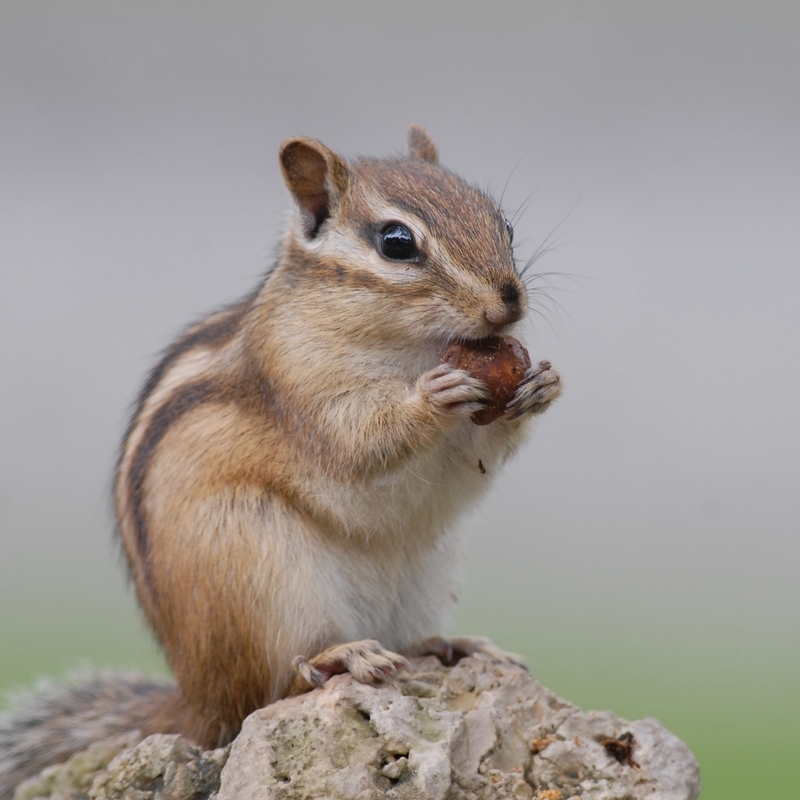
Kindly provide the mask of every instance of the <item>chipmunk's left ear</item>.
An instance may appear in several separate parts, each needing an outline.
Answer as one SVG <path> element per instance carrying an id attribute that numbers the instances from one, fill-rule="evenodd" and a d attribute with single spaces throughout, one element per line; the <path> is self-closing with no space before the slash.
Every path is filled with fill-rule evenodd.
<path id="1" fill-rule="evenodd" d="M 299 137 L 283 142 L 280 152 L 280 164 L 286 184 L 293 196 L 303 217 L 306 235 L 312 240 L 316 236 L 327 219 L 334 215 L 349 184 L 349 172 L 346 162 L 319 141 L 304 137 Z"/>
<path id="2" fill-rule="evenodd" d="M 438 151 L 436 146 L 430 137 L 424 129 L 416 124 L 413 124 L 408 127 L 407 138 L 408 155 L 412 158 L 420 159 L 433 164 L 438 164 Z"/>

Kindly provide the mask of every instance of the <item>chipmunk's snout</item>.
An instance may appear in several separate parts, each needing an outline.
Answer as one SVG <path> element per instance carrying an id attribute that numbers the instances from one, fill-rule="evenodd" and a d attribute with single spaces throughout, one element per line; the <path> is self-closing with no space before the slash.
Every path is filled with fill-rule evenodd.
<path id="1" fill-rule="evenodd" d="M 486 308 L 483 315 L 489 324 L 500 328 L 517 322 L 524 316 L 526 309 L 526 304 L 519 286 L 513 282 L 508 282 L 501 287 L 498 293 L 498 302 Z"/>
<path id="2" fill-rule="evenodd" d="M 520 306 L 520 291 L 518 286 L 513 283 L 508 283 L 503 286 L 500 293 L 501 298 L 504 303 L 509 306 Z"/>

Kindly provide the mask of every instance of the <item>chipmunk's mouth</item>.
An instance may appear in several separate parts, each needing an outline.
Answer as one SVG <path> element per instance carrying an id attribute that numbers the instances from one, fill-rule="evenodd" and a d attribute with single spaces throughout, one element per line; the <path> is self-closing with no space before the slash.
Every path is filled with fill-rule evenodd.
<path id="1" fill-rule="evenodd" d="M 479 349 L 499 339 L 503 339 L 508 338 L 512 326 L 511 325 L 499 326 L 497 329 L 480 336 L 461 336 L 453 337 L 447 342 L 446 347 L 455 344 L 459 344 L 468 347 Z"/>
<path id="2" fill-rule="evenodd" d="M 500 333 L 492 333 L 482 337 L 472 338 L 464 338 L 453 341 L 466 347 L 479 349 L 491 344 L 496 340 L 504 338 Z"/>
<path id="3" fill-rule="evenodd" d="M 480 350 L 498 341 L 512 336 L 517 326 L 515 322 L 510 322 L 502 324 L 495 324 L 484 319 L 476 324 L 460 326 L 461 330 L 451 329 L 448 335 L 443 340 L 440 346 L 440 355 L 453 346 L 460 346 L 471 349 Z"/>
<path id="4" fill-rule="evenodd" d="M 514 337 L 510 335 L 491 334 L 480 338 L 456 337 L 447 342 L 440 350 L 440 360 L 455 363 L 462 353 L 469 353 L 482 354 L 490 356 L 510 347 L 514 347 L 514 343 L 519 346 L 519 341 Z"/>

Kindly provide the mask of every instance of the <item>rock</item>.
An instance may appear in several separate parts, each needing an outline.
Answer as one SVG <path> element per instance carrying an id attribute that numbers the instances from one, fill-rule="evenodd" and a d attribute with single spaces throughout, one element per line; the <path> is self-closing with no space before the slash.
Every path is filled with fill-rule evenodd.
<path id="1" fill-rule="evenodd" d="M 112 760 L 106 773 L 95 778 L 89 793 L 89 800 L 187 800 L 209 800 L 215 797 L 220 785 L 220 774 L 228 755 L 228 748 L 204 752 L 178 735 L 157 734 L 146 738 L 134 748 L 123 751 Z"/>
<path id="2" fill-rule="evenodd" d="M 121 737 L 115 741 L 93 746 L 63 764 L 46 769 L 39 776 L 20 785 L 14 795 L 14 800 L 144 800 L 213 800 L 219 788 L 221 771 L 228 754 L 228 748 L 205 752 L 177 735 L 154 734 L 130 746 Z M 128 739 L 136 740 L 140 737 L 134 732 Z"/>
<path id="3" fill-rule="evenodd" d="M 522 667 L 476 655 L 447 670 L 435 658 L 416 659 L 409 675 L 379 687 L 361 685 L 347 676 L 334 677 L 323 689 L 271 705 L 248 717 L 224 767 L 218 800 L 234 800 L 322 798 L 329 800 L 374 800 L 378 798 L 444 800 L 511 798 L 522 800 L 566 800 L 578 796 L 595 800 L 694 800 L 699 793 L 699 768 L 687 746 L 652 718 L 630 724 L 608 712 L 584 712 L 545 689 Z M 632 734 L 629 762 L 622 763 L 602 742 L 617 739 L 624 733 Z"/>
<path id="4" fill-rule="evenodd" d="M 38 800 L 38 798 L 49 798 L 53 800 L 85 800 L 96 776 L 106 771 L 110 762 L 120 751 L 133 747 L 142 739 L 136 731 L 93 745 L 71 757 L 68 761 L 45 769 L 37 776 L 17 786 L 13 800 Z"/>
<path id="5" fill-rule="evenodd" d="M 154 735 L 118 754 L 92 780 L 90 789 L 78 794 L 16 794 L 20 800 L 38 797 L 141 800 L 308 800 L 371 800 L 379 798 L 426 800 L 578 800 L 694 800 L 699 794 L 699 768 L 687 746 L 652 718 L 630 723 L 608 712 L 584 712 L 541 686 L 523 667 L 478 654 L 446 669 L 433 657 L 413 660 L 409 673 L 378 687 L 359 684 L 347 675 L 333 677 L 323 689 L 277 702 L 249 716 L 231 748 L 203 753 L 177 736 Z"/>

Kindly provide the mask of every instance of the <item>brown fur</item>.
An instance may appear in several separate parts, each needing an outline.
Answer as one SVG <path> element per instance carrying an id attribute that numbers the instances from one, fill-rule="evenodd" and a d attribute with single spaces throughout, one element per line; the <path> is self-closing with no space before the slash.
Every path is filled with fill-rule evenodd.
<path id="1" fill-rule="evenodd" d="M 408 131 L 408 147 L 409 155 L 414 158 L 418 158 L 434 164 L 438 163 L 438 151 L 433 141 L 421 127 L 416 125 L 410 125 Z"/>
<path id="2" fill-rule="evenodd" d="M 531 414 L 542 411 L 560 392 L 558 375 L 548 366 L 530 372 L 518 391 L 513 414 L 480 428 L 468 420 L 486 399 L 486 388 L 473 377 L 439 361 L 444 349 L 454 340 L 476 339 L 507 331 L 527 310 L 526 292 L 515 267 L 504 215 L 491 198 L 438 165 L 437 149 L 422 129 L 411 127 L 408 158 L 346 162 L 314 139 L 292 139 L 281 148 L 281 168 L 297 208 L 275 267 L 251 296 L 191 327 L 169 349 L 145 385 L 123 443 L 114 485 L 118 530 L 140 603 L 177 677 L 180 690 L 151 703 L 136 724 L 145 731 L 180 731 L 209 748 L 231 740 L 248 713 L 306 684 L 315 685 L 342 668 L 365 680 L 391 673 L 404 663 L 402 656 L 438 642 L 453 601 L 458 544 L 451 522 L 486 489 L 488 479 L 525 438 Z M 412 232 L 416 250 L 409 260 L 393 260 L 380 253 L 382 230 L 399 223 Z"/>
<path id="3" fill-rule="evenodd" d="M 97 743 L 123 742 L 127 745 L 154 732 L 177 733 L 186 728 L 185 704 L 173 683 L 130 674 L 90 672 L 74 676 L 70 681 L 57 685 L 42 683 L 32 693 L 15 696 L 13 704 L 18 710 L 0 715 L 0 800 L 10 800 L 18 783 L 36 774 L 49 765 L 63 762 L 75 753 Z"/>
<path id="4" fill-rule="evenodd" d="M 265 555 L 252 530 L 268 530 L 274 508 L 285 508 L 290 517 L 297 514 L 322 535 L 329 531 L 351 536 L 350 523 L 320 499 L 317 486 L 344 480 L 353 485 L 391 470 L 438 435 L 443 421 L 423 405 L 396 404 L 396 386 L 377 392 L 382 360 L 347 364 L 363 348 L 386 349 L 387 375 L 397 371 L 390 354 L 395 347 L 420 346 L 414 339 L 433 339 L 424 326 L 441 326 L 444 296 L 449 313 L 472 328 L 455 336 L 483 336 L 517 320 L 525 310 L 524 290 L 515 270 L 504 219 L 493 200 L 438 165 L 436 149 L 421 129 L 410 129 L 410 159 L 363 159 L 349 165 L 315 140 L 293 139 L 281 148 L 281 167 L 304 220 L 301 233 L 289 233 L 278 265 L 258 293 L 244 303 L 189 331 L 169 352 L 148 385 L 123 450 L 117 482 L 119 527 L 142 606 L 166 651 L 194 715 L 193 733 L 207 746 L 232 737 L 245 715 L 286 691 L 286 678 L 277 679 L 260 627 L 270 618 L 268 595 L 255 601 L 247 586 L 260 580 L 252 571 Z M 369 263 L 305 244 L 336 230 L 366 251 L 373 251 L 383 217 L 375 200 L 423 222 L 415 280 L 401 283 L 388 280 Z M 153 393 L 181 360 L 200 350 L 209 352 L 206 366 L 149 407 Z M 302 329 L 308 331 L 308 344 L 296 339 Z M 367 310 L 360 319 L 352 315 L 358 306 Z M 342 425 L 327 417 L 340 414 Z"/>

